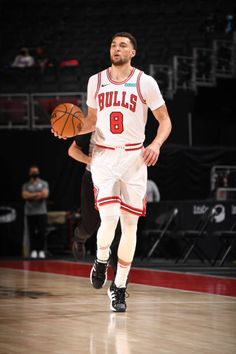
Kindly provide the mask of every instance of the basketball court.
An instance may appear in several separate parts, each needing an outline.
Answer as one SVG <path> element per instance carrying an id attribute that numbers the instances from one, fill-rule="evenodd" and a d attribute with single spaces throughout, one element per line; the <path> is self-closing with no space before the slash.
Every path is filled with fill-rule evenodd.
<path id="1" fill-rule="evenodd" d="M 92 264 L 69 261 L 44 260 L 40 261 L 6 261 L 0 261 L 0 354 L 24 353 L 77 354 L 107 354 L 168 353 L 234 354 L 236 350 L 236 278 L 156 270 L 144 268 L 140 269 L 136 268 L 131 269 L 127 298 L 128 311 L 124 313 L 115 313 L 110 311 L 108 297 L 106 293 L 111 277 L 111 269 L 109 269 L 109 281 L 102 290 L 93 289 L 89 281 L 89 274 Z"/>

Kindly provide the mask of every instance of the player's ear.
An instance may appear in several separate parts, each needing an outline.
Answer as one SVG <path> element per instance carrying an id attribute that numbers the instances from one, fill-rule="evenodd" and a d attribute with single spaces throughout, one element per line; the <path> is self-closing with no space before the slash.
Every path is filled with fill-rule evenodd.
<path id="1" fill-rule="evenodd" d="M 133 58 L 136 54 L 136 51 L 137 50 L 133 49 L 131 54 Z"/>

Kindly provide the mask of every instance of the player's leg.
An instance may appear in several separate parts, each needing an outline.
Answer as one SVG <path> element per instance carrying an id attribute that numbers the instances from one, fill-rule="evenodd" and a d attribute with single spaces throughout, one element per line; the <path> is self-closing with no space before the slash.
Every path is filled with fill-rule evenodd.
<path id="1" fill-rule="evenodd" d="M 73 253 L 76 258 L 80 259 L 85 257 L 86 250 L 85 246 L 86 242 L 97 230 L 100 224 L 100 218 L 98 210 L 95 209 L 94 204 L 94 199 L 93 184 L 91 174 L 91 172 L 85 170 L 84 174 L 82 178 L 81 189 L 81 214 L 80 219 L 77 226 L 74 231 L 74 238 L 72 248 Z"/>
<path id="2" fill-rule="evenodd" d="M 122 232 L 120 241 L 118 249 L 118 258 L 117 273 L 115 279 L 115 285 L 118 287 L 124 287 L 126 286 L 129 273 L 130 269 L 134 256 L 136 247 L 137 237 L 137 229 L 138 221 L 139 217 L 135 215 L 122 211 L 121 214 L 121 224 Z"/>
<path id="3" fill-rule="evenodd" d="M 91 169 L 93 182 L 96 189 L 95 197 L 96 199 L 96 204 L 99 210 L 101 223 L 97 233 L 97 253 L 95 262 L 91 272 L 90 280 L 93 286 L 98 289 L 105 285 L 107 275 L 107 271 L 110 255 L 110 247 L 114 237 L 120 213 L 120 183 L 119 178 L 115 172 L 114 174 L 114 162 L 117 157 L 116 152 L 104 149 L 98 149 L 94 148 Z"/>
<path id="4" fill-rule="evenodd" d="M 121 192 L 121 218 L 120 216 L 122 233 L 118 251 L 118 263 L 116 276 L 114 282 L 108 290 L 108 294 L 111 300 L 111 310 L 121 312 L 126 311 L 125 293 L 127 284 L 128 277 L 135 252 L 137 239 L 137 228 L 139 217 L 145 214 L 145 200 L 147 180 L 147 168 L 143 161 L 141 151 L 138 150 L 129 154 L 124 152 L 123 157 L 123 165 L 126 165 L 120 184 Z"/>
<path id="5" fill-rule="evenodd" d="M 136 246 L 137 232 L 137 228 L 139 216 L 132 214 L 128 212 L 122 211 L 120 219 L 122 232 L 121 237 L 119 244 L 118 251 L 118 261 L 117 270 L 114 282 L 108 290 L 108 294 L 111 301 L 111 310 L 118 312 L 122 312 L 126 311 L 126 306 L 125 297 L 128 278 L 132 262 L 134 257 Z"/>
<path id="6" fill-rule="evenodd" d="M 119 244 L 121 236 L 121 227 L 120 220 L 117 225 L 114 238 L 110 248 L 111 250 L 110 260 L 110 264 L 113 270 L 113 279 L 115 279 L 116 272 L 117 270 L 118 256 L 117 256 Z"/>
<path id="7" fill-rule="evenodd" d="M 113 204 L 105 205 L 100 207 L 99 210 L 101 222 L 100 226 L 97 233 L 97 249 L 96 258 L 90 274 L 90 281 L 94 288 L 98 289 L 102 288 L 105 284 L 107 279 L 107 269 L 109 264 L 110 256 L 110 249 L 115 233 L 118 221 L 119 219 L 120 205 L 115 203 Z"/>

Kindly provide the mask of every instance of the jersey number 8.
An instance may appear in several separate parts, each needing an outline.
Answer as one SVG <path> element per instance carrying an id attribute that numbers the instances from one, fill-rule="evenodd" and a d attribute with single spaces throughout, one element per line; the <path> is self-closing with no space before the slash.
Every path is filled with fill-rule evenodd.
<path id="1" fill-rule="evenodd" d="M 110 115 L 110 129 L 113 134 L 120 134 L 122 133 L 124 129 L 123 124 L 123 114 L 120 112 L 112 112 Z"/>

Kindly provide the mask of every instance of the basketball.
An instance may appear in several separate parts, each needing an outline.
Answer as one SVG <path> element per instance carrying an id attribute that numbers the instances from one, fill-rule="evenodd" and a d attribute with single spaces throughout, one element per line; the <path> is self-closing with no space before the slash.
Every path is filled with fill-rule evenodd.
<path id="1" fill-rule="evenodd" d="M 64 138 L 68 138 L 76 136 L 80 131 L 83 125 L 83 121 L 84 117 L 83 113 L 79 107 L 71 103 L 63 103 L 56 106 L 51 114 L 51 126 L 56 133 L 60 136 Z"/>

